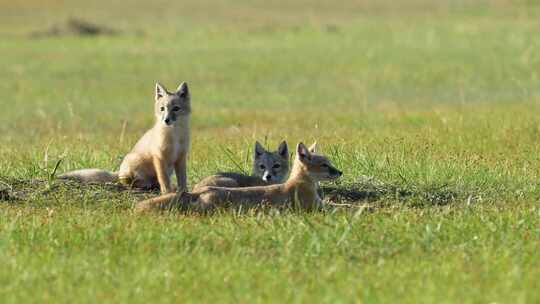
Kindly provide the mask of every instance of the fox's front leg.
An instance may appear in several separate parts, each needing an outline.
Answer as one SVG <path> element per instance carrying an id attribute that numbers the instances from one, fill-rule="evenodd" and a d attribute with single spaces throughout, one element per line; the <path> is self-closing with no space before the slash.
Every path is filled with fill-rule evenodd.
<path id="1" fill-rule="evenodd" d="M 322 209 L 324 206 L 324 202 L 318 194 L 316 194 L 314 202 L 315 202 L 315 209 Z"/>
<path id="2" fill-rule="evenodd" d="M 181 152 L 175 164 L 175 172 L 177 180 L 178 192 L 187 191 L 187 152 Z"/>
<path id="3" fill-rule="evenodd" d="M 166 163 L 161 159 L 157 157 L 153 157 L 153 163 L 160 188 L 161 193 L 167 193 L 171 192 L 170 177 L 167 173 L 166 167 Z"/>

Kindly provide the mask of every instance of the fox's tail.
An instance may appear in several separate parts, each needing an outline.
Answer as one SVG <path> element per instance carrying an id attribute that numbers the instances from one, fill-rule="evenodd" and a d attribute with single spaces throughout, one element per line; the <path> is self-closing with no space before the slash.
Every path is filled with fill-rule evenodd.
<path id="1" fill-rule="evenodd" d="M 172 193 L 161 195 L 160 196 L 142 201 L 136 204 L 134 211 L 137 213 L 141 213 L 150 211 L 165 210 L 171 210 L 175 209 L 187 211 L 198 198 L 198 194 L 187 192 L 183 192 L 181 193 Z"/>
<path id="2" fill-rule="evenodd" d="M 58 176 L 57 178 L 62 179 L 69 179 L 78 181 L 84 183 L 100 183 L 115 182 L 119 180 L 119 176 L 118 172 L 110 172 L 105 170 L 97 169 L 80 169 L 82 170 L 71 171 Z"/>

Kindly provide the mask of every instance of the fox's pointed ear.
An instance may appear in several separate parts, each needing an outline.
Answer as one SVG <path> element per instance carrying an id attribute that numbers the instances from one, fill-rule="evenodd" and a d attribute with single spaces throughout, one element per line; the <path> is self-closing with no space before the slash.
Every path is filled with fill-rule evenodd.
<path id="1" fill-rule="evenodd" d="M 288 159 L 289 155 L 288 154 L 288 146 L 286 141 L 284 141 L 279 145 L 278 150 L 279 155 L 283 158 Z"/>
<path id="2" fill-rule="evenodd" d="M 155 89 L 155 99 L 156 101 L 166 95 L 167 91 L 160 83 L 156 82 Z"/>
<path id="3" fill-rule="evenodd" d="M 257 158 L 263 155 L 266 150 L 264 148 L 258 141 L 256 141 L 255 146 L 255 158 Z"/>
<path id="4" fill-rule="evenodd" d="M 184 98 L 189 97 L 189 91 L 188 86 L 186 82 L 182 82 L 177 89 L 176 93 L 179 97 Z"/>
<path id="5" fill-rule="evenodd" d="M 312 153 L 317 153 L 317 142 L 315 142 L 309 147 L 309 151 Z"/>
<path id="6" fill-rule="evenodd" d="M 311 160 L 311 154 L 306 146 L 301 142 L 297 145 L 297 157 L 302 161 L 307 160 Z"/>

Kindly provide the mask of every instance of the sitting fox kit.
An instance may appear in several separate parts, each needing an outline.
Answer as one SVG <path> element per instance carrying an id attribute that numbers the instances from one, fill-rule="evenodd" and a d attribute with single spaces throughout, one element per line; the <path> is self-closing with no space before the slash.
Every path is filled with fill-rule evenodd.
<path id="1" fill-rule="evenodd" d="M 238 173 L 229 172 L 221 173 L 207 177 L 194 186 L 193 192 L 196 192 L 204 187 L 208 186 L 233 188 L 259 186 L 280 183 L 286 179 L 289 171 L 289 155 L 287 143 L 284 140 L 278 147 L 277 151 L 267 151 L 258 141 L 255 143 L 252 172 L 252 175 L 246 175 Z"/>
<path id="2" fill-rule="evenodd" d="M 78 180 L 82 182 L 113 182 L 118 180 L 125 184 L 138 188 L 150 189 L 158 186 L 163 194 L 173 191 L 170 180 L 173 170 L 177 178 L 178 190 L 187 190 L 186 165 L 190 139 L 189 134 L 189 117 L 191 112 L 190 95 L 187 84 L 183 82 L 174 93 L 169 92 L 160 84 L 156 82 L 154 111 L 156 119 L 155 125 L 143 135 L 128 154 L 124 158 L 117 173 L 98 169 L 86 169 L 69 172 L 58 177 L 61 178 Z"/>
<path id="3" fill-rule="evenodd" d="M 285 183 L 273 185 L 241 188 L 209 187 L 204 187 L 196 192 L 176 194 L 167 194 L 138 203 L 135 211 L 140 212 L 152 210 L 179 208 L 197 211 L 207 211 L 219 206 L 231 206 L 237 208 L 251 208 L 266 205 L 277 207 L 287 207 L 294 206 L 309 210 L 316 209 L 322 207 L 322 201 L 317 192 L 318 182 L 338 179 L 343 173 L 332 166 L 329 160 L 324 156 L 316 154 L 314 145 L 309 149 L 302 143 L 298 143 L 296 150 L 296 155 L 290 175 Z"/>

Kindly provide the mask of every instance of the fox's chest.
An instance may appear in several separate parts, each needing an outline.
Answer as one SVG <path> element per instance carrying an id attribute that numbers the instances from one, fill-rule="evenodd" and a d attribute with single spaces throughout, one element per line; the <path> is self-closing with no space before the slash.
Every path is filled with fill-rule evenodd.
<path id="1" fill-rule="evenodd" d="M 163 157 L 168 159 L 170 162 L 174 162 L 178 159 L 179 155 L 183 153 L 187 153 L 189 146 L 189 135 L 185 134 L 179 134 L 175 136 L 171 136 L 162 142 L 159 148 Z"/>
<path id="2" fill-rule="evenodd" d="M 188 153 L 189 147 L 189 132 L 180 132 L 182 133 L 171 134 L 162 140 L 161 144 L 159 148 L 164 157 L 170 161 L 168 162 L 174 163 L 178 158 L 180 154 Z"/>
<path id="3" fill-rule="evenodd" d="M 189 148 L 189 138 L 186 134 L 186 136 L 179 136 L 173 143 L 169 152 L 171 154 L 170 157 L 176 159 L 180 154 L 187 153 Z"/>

